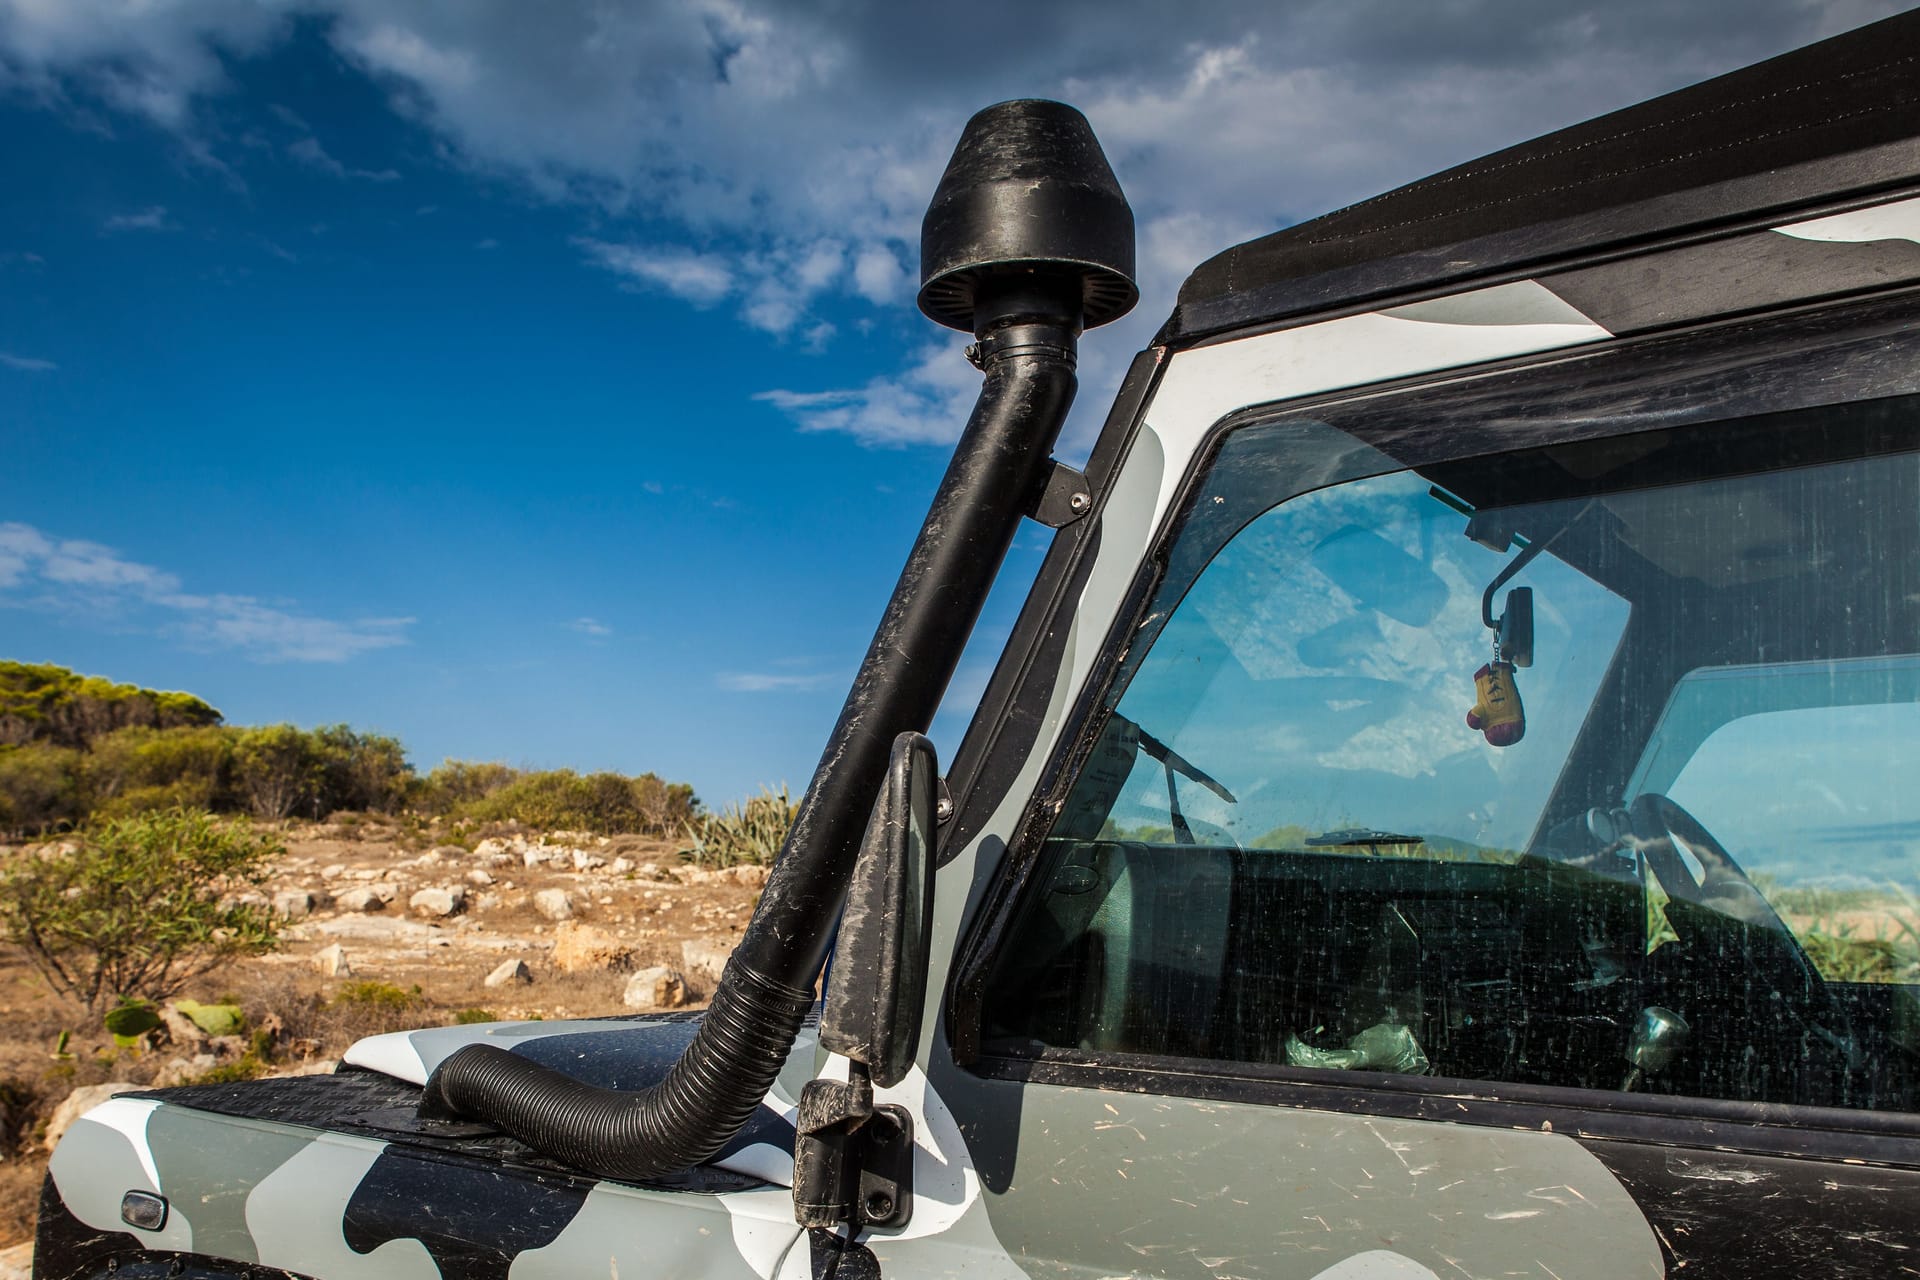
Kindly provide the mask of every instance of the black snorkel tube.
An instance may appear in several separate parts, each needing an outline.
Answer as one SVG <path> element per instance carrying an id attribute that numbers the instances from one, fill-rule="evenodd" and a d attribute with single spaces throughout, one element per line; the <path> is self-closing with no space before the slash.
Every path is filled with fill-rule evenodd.
<path id="1" fill-rule="evenodd" d="M 679 1061 L 657 1085 L 631 1092 L 593 1087 L 492 1045 L 470 1045 L 449 1056 L 426 1082 L 422 1115 L 474 1119 L 495 1126 L 548 1157 L 597 1176 L 642 1181 L 687 1169 L 711 1157 L 749 1121 L 783 1064 L 808 1010 L 896 734 L 927 730 L 1022 518 L 1035 509 L 1051 470 L 1051 452 L 1073 397 L 1078 334 L 1126 313 L 1135 300 L 1133 216 L 1087 121 L 1070 106 L 1024 99 L 987 108 L 969 121 L 923 222 L 921 309 L 932 319 L 976 336 L 968 355 L 985 373 L 984 386 L 888 604 L 747 930 L 727 965 L 700 1028 Z"/>

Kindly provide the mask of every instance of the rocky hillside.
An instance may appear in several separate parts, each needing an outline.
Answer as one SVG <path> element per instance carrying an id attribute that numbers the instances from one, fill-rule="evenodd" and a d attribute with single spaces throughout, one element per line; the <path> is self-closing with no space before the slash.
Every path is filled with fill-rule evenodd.
<path id="1" fill-rule="evenodd" d="M 417 1026 L 500 1019 L 572 1017 L 702 1005 L 750 916 L 767 873 L 761 865 L 706 869 L 679 860 L 675 843 L 639 837 L 497 827 L 475 834 L 460 826 L 359 819 L 338 823 L 275 825 L 286 851 L 257 899 L 284 920 L 281 946 L 210 977 L 159 1010 L 161 1025 L 127 1046 L 48 991 L 17 954 L 0 944 L 0 1248 L 26 1238 L 47 1149 L 71 1117 L 114 1091 L 190 1081 L 325 1070 L 360 1036 Z M 0 848 L 0 860 L 27 852 Z"/>

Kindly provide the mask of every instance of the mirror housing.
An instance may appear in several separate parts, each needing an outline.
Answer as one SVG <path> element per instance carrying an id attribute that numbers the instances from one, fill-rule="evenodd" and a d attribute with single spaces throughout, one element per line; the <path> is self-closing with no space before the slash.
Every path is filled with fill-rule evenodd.
<path id="1" fill-rule="evenodd" d="M 934 844 L 938 787 L 937 757 L 930 741 L 920 733 L 903 732 L 894 739 L 886 777 L 853 872 L 825 996 L 819 1033 L 821 1047 L 868 1066 L 874 1084 L 887 1087 L 900 1083 L 914 1061 L 924 1004 L 931 939 Z"/>
<path id="2" fill-rule="evenodd" d="M 1534 655 L 1534 616 L 1532 587 L 1515 587 L 1508 592 L 1497 630 L 1501 658 L 1520 668 L 1532 667 Z"/>

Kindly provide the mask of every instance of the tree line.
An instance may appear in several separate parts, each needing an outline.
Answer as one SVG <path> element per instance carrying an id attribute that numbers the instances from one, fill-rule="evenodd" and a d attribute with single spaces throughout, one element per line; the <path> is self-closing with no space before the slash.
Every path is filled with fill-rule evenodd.
<path id="1" fill-rule="evenodd" d="M 217 710 L 194 695 L 156 691 L 78 674 L 59 666 L 0 661 L 0 830 L 14 836 L 42 834 L 135 814 L 186 808 L 275 820 L 296 817 L 319 819 L 340 811 L 393 814 L 407 812 L 490 821 L 517 820 L 536 827 L 676 836 L 701 810 L 691 787 L 655 776 L 522 770 L 501 764 L 450 760 L 422 775 L 413 768 L 399 739 L 338 724 L 309 729 L 289 725 L 229 726 Z"/>

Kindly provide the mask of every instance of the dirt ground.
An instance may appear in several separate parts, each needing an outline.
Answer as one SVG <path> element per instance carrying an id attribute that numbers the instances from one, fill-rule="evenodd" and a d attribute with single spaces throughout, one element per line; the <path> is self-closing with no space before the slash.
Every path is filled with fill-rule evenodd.
<path id="1" fill-rule="evenodd" d="M 46 1157 L 46 1129 L 60 1104 L 75 1088 L 110 1082 L 177 1084 L 218 1072 L 326 1070 L 361 1035 L 466 1020 L 578 1017 L 631 1012 L 663 994 L 671 1007 L 701 1006 L 752 911 L 765 876 L 762 868 L 707 871 L 680 862 L 673 844 L 639 838 L 522 831 L 506 826 L 475 834 L 352 822 L 289 825 L 278 833 L 287 848 L 264 895 L 286 918 L 278 951 L 231 965 L 190 984 L 179 996 L 207 1003 L 238 1003 L 248 1016 L 245 1036 L 210 1040 L 177 1017 L 134 1050 L 119 1048 L 95 1018 L 52 992 L 16 949 L 0 943 L 0 1251 L 29 1239 Z M 487 976 L 516 960 L 530 976 L 487 987 Z M 0 1253 L 0 1280 L 17 1258 Z M 335 946 L 344 954 L 345 972 L 330 962 Z M 61 1032 L 70 1033 L 64 1056 L 55 1054 Z M 634 979 L 656 965 L 672 971 Z"/>

